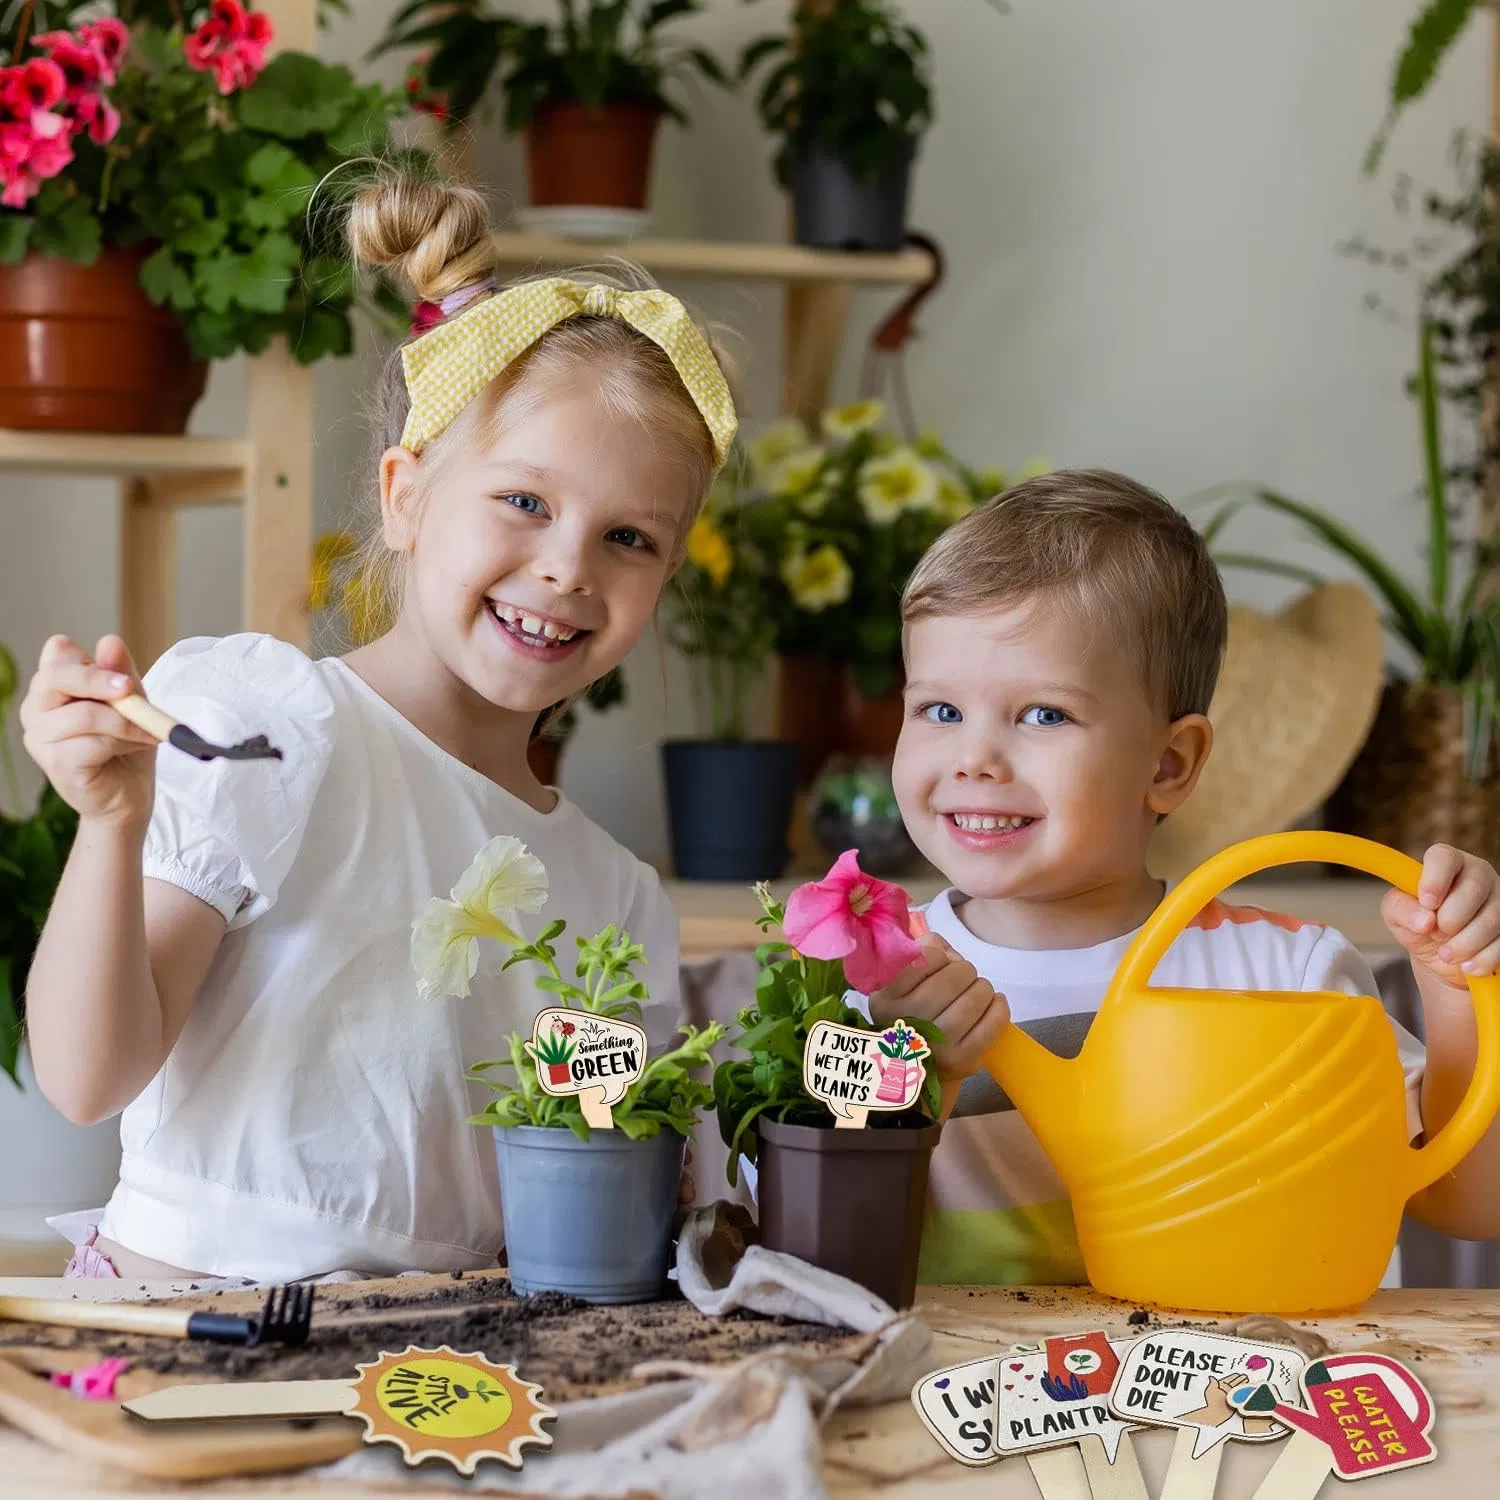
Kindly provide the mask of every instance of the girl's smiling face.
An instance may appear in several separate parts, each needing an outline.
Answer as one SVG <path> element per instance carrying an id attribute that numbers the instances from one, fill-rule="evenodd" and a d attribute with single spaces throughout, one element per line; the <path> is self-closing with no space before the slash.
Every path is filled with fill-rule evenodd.
<path id="1" fill-rule="evenodd" d="M 389 450 L 381 464 L 386 543 L 407 556 L 401 625 L 414 631 L 446 668 L 488 703 L 529 716 L 577 693 L 624 660 L 650 621 L 662 589 L 675 568 L 689 515 L 698 497 L 687 466 L 639 421 L 614 409 L 583 379 L 550 381 L 544 391 L 526 391 L 489 440 L 465 440 L 441 461 L 423 489 L 418 462 L 402 449 Z"/>
<path id="2" fill-rule="evenodd" d="M 1197 714 L 1171 724 L 1152 701 L 1139 666 L 1117 641 L 1068 610 L 1037 602 L 983 617 L 922 617 L 907 626 L 905 713 L 892 776 L 903 819 L 920 851 L 960 890 L 979 900 L 1053 901 L 1142 876 L 1145 847 L 1161 813 L 1172 811 L 1190 792 L 1207 751 L 1207 721 Z"/>

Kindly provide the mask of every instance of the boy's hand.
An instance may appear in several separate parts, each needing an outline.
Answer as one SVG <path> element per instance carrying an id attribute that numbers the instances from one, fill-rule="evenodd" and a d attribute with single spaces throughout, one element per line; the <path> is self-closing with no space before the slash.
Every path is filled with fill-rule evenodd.
<path id="1" fill-rule="evenodd" d="M 1484 860 L 1444 844 L 1432 845 L 1424 858 L 1417 899 L 1392 888 L 1382 901 L 1382 915 L 1393 937 L 1412 957 L 1449 985 L 1464 989 L 1470 977 L 1494 974 L 1500 967 L 1500 875 Z"/>
<path id="2" fill-rule="evenodd" d="M 116 635 L 99 640 L 94 660 L 66 636 L 53 636 L 44 646 L 38 668 L 19 711 L 25 748 L 61 796 L 84 818 L 142 828 L 149 818 L 153 799 L 156 740 L 121 716 L 109 702 L 139 690 L 136 670 L 124 642 Z"/>
<path id="3" fill-rule="evenodd" d="M 933 1049 L 932 1065 L 944 1083 L 957 1082 L 980 1070 L 983 1056 L 1010 1019 L 1005 997 L 996 993 L 988 981 L 979 977 L 975 968 L 935 935 L 927 934 L 919 940 L 924 957 L 907 968 L 889 986 L 869 996 L 871 1019 L 883 1026 L 900 1018 L 928 1020 L 943 1029 L 945 1043 Z"/>

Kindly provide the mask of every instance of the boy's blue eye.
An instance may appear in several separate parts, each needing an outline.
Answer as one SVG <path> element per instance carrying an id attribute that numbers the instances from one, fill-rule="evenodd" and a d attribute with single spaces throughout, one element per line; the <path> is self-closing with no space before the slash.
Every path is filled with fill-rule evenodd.
<path id="1" fill-rule="evenodd" d="M 655 545 L 650 538 L 634 527 L 621 527 L 613 529 L 606 534 L 606 540 L 633 550 L 655 550 Z"/>
<path id="2" fill-rule="evenodd" d="M 1058 708 L 1042 705 L 1038 705 L 1027 709 L 1021 717 L 1021 723 L 1039 727 L 1054 727 L 1068 722 L 1068 715 Z"/>
<path id="3" fill-rule="evenodd" d="M 543 507 L 537 496 L 524 493 L 510 493 L 499 496 L 504 503 L 527 513 L 533 514 L 540 513 Z"/>
<path id="4" fill-rule="evenodd" d="M 957 724 L 963 722 L 962 712 L 954 705 L 950 703 L 927 704 L 921 711 L 922 716 L 930 722 L 940 724 Z"/>

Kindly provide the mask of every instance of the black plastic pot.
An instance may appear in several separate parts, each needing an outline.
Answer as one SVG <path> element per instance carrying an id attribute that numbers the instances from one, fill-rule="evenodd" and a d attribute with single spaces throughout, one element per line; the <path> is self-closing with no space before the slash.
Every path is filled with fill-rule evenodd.
<path id="1" fill-rule="evenodd" d="M 778 878 L 789 860 L 787 837 L 795 795 L 800 750 L 793 741 L 667 741 L 662 746 L 675 874 L 685 880 L 748 882 Z"/>
<path id="2" fill-rule="evenodd" d="M 782 1124 L 761 1117 L 757 1122 L 758 1137 L 756 1193 L 761 1243 L 853 1280 L 900 1310 L 914 1302 L 930 1158 L 942 1130 L 936 1122 L 915 1126 L 850 1129 Z"/>
<path id="3" fill-rule="evenodd" d="M 809 147 L 795 151 L 785 165 L 792 198 L 796 242 L 808 247 L 841 250 L 895 252 L 903 248 L 910 180 L 917 144 L 913 138 L 904 154 L 889 159 L 872 178 L 862 179 L 839 158 Z"/>

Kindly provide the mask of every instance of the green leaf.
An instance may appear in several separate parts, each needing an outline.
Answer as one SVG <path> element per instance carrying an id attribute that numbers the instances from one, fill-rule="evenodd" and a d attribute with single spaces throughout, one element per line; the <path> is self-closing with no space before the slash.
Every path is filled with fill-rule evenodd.
<path id="1" fill-rule="evenodd" d="M 178 309 L 190 306 L 193 299 L 193 285 L 188 273 L 176 262 L 171 246 L 163 245 L 141 263 L 139 274 L 140 284 L 150 300 L 157 306 L 166 304 Z"/>
<path id="2" fill-rule="evenodd" d="M 1370 174 L 1377 168 L 1391 130 L 1401 110 L 1426 92 L 1442 63 L 1485 0 L 1430 0 L 1412 22 L 1406 45 L 1398 57 L 1392 74 L 1388 112 L 1366 154 L 1365 171 Z"/>
<path id="3" fill-rule="evenodd" d="M 276 142 L 268 142 L 254 152 L 245 166 L 245 179 L 266 193 L 306 194 L 315 186 L 317 179 L 313 172 L 286 147 Z"/>
<path id="4" fill-rule="evenodd" d="M 19 1055 L 23 1034 L 23 1026 L 12 988 L 12 958 L 3 955 L 0 959 L 0 1071 L 8 1075 L 16 1087 L 20 1088 Z"/>
<path id="5" fill-rule="evenodd" d="M 1293 563 L 1252 554 L 1233 552 L 1217 552 L 1212 555 L 1219 568 L 1234 567 L 1290 579 L 1312 586 L 1319 586 L 1328 580 L 1314 570 Z"/>
<path id="6" fill-rule="evenodd" d="M 91 265 L 97 260 L 102 241 L 101 221 L 82 197 L 73 197 L 59 212 L 37 220 L 33 233 L 33 246 L 44 254 L 55 255 L 74 264 Z"/>
<path id="7" fill-rule="evenodd" d="M 242 126 L 284 139 L 297 139 L 334 130 L 341 122 L 355 83 L 348 68 L 327 65 L 308 54 L 288 51 L 274 57 L 253 85 L 234 96 L 236 112 Z"/>
<path id="8" fill-rule="evenodd" d="M 15 264 L 24 258 L 28 247 L 33 221 L 25 216 L 13 213 L 0 214 L 0 263 Z"/>
<path id="9" fill-rule="evenodd" d="M 1427 478 L 1429 525 L 1429 603 L 1437 616 L 1445 618 L 1448 604 L 1448 575 L 1450 556 L 1449 522 L 1445 470 L 1443 458 L 1438 386 L 1434 368 L 1433 335 L 1431 322 L 1425 319 L 1421 323 L 1417 391 L 1421 421 L 1423 455 Z"/>

